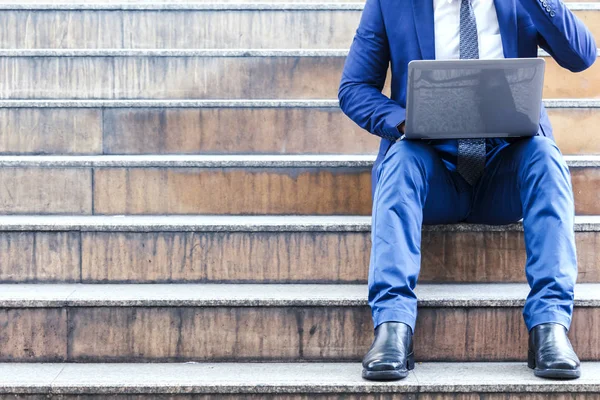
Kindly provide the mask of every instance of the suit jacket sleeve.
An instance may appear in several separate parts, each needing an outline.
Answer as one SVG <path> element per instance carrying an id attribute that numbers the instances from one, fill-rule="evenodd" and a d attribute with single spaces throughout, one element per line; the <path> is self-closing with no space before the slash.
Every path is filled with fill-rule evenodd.
<path id="1" fill-rule="evenodd" d="M 390 61 L 389 46 L 381 10 L 379 0 L 367 0 L 347 58 L 345 64 L 338 93 L 341 110 L 362 128 L 374 134 L 390 140 L 397 140 L 401 135 L 397 128 L 405 119 L 405 109 L 395 102 L 381 93 L 385 82 L 388 66 Z"/>
<path id="2" fill-rule="evenodd" d="M 559 65 L 573 72 L 583 71 L 593 64 L 596 59 L 597 51 L 595 40 L 587 28 L 565 5 L 561 0 L 518 0 L 529 14 L 538 32 L 539 45 L 555 59 Z"/>

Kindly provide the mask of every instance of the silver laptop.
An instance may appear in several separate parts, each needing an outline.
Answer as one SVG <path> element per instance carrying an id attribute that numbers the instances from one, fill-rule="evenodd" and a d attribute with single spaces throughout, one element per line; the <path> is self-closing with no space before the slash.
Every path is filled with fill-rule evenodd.
<path id="1" fill-rule="evenodd" d="M 422 60 L 410 62 L 408 66 L 408 83 L 407 94 L 405 136 L 410 139 L 434 139 L 530 136 L 538 133 L 542 99 L 545 63 L 541 58 L 522 59 L 468 60 Z"/>

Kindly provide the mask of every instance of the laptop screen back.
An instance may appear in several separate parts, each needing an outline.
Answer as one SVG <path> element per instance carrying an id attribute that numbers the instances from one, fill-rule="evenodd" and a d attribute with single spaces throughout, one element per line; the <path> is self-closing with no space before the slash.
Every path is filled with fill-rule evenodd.
<path id="1" fill-rule="evenodd" d="M 506 60 L 462 60 L 440 61 L 414 61 L 409 64 L 409 84 L 407 96 L 407 107 L 406 136 L 410 138 L 451 138 L 529 136 L 537 133 L 539 126 L 545 64 L 542 59 L 510 59 Z"/>

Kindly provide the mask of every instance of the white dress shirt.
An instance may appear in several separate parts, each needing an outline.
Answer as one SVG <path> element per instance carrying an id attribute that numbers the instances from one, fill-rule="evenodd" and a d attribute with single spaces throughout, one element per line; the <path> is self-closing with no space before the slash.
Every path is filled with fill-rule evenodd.
<path id="1" fill-rule="evenodd" d="M 437 60 L 446 59 L 459 59 L 460 15 L 461 0 L 433 0 L 434 8 L 435 55 Z M 479 49 L 479 55 L 481 59 L 485 59 L 504 58 L 503 49 L 494 0 L 471 0 L 477 24 Z"/>

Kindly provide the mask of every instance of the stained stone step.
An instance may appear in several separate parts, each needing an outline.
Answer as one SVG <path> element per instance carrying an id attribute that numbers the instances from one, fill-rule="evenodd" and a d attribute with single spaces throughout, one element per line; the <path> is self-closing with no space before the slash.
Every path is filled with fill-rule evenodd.
<path id="1" fill-rule="evenodd" d="M 408 395 L 416 399 L 453 399 L 457 395 L 463 398 L 497 399 L 501 396 L 505 399 L 561 399 L 566 398 L 595 399 L 600 371 L 599 363 L 586 363 L 581 379 L 573 381 L 551 381 L 535 378 L 523 363 L 422 363 L 407 379 L 397 382 L 370 382 L 360 378 L 360 365 L 356 363 L 200 363 L 190 364 L 0 364 L 1 375 L 0 387 L 8 393 L 18 394 L 18 398 L 31 399 L 37 394 L 78 395 L 77 399 L 102 398 L 106 395 L 116 395 L 115 399 L 172 399 L 174 395 L 179 399 L 277 399 L 282 400 L 323 399 L 404 399 Z"/>
<path id="2" fill-rule="evenodd" d="M 0 120 L 5 121 L 0 132 L 0 154 L 227 154 L 244 153 L 323 154 L 371 154 L 377 151 L 379 143 L 378 138 L 365 132 L 342 113 L 336 100 L 72 100 L 0 100 Z M 554 128 L 556 141 L 564 154 L 600 154 L 600 136 L 596 133 L 600 114 L 600 100 L 582 99 L 546 99 L 545 104 Z"/>
<path id="3" fill-rule="evenodd" d="M 0 50 L 0 99 L 250 99 L 327 99 L 336 98 L 347 50 L 242 50 Z M 544 98 L 600 98 L 600 62 L 582 73 L 574 74 L 558 66 L 556 62 L 547 57 Z"/>
<path id="4" fill-rule="evenodd" d="M 367 301 L 366 285 L 236 285 L 214 284 L 116 285 L 0 285 L 0 305 L 5 327 L 0 355 L 1 361 L 136 362 L 198 361 L 357 361 L 364 355 L 372 339 L 372 323 Z M 522 320 L 521 310 L 529 288 L 524 284 L 496 284 L 444 285 L 420 285 L 417 291 L 420 309 L 415 338 L 415 353 L 418 361 L 524 361 L 527 350 L 527 330 Z M 590 328 L 600 324 L 600 288 L 598 284 L 581 284 L 576 287 L 575 311 L 570 334 L 574 346 L 583 360 L 600 360 L 599 331 Z"/>
<path id="5" fill-rule="evenodd" d="M 524 363 L 419 363 L 405 380 L 394 382 L 373 382 L 360 378 L 360 363 L 215 363 L 167 364 L 0 364 L 0 390 L 6 394 L 4 398 L 41 399 L 43 395 L 72 396 L 77 399 L 104 398 L 108 395 L 117 400 L 132 399 L 185 399 L 206 400 L 211 399 L 326 400 L 349 399 L 382 400 L 397 400 L 411 398 L 422 400 L 436 399 L 447 400 L 459 398 L 489 400 L 496 399 L 517 400 L 534 399 L 561 400 L 566 399 L 595 400 L 600 389 L 600 362 L 588 362 L 583 365 L 581 379 L 571 381 L 545 380 L 535 377 Z"/>
<path id="6" fill-rule="evenodd" d="M 101 215 L 124 214 L 130 215 L 153 214 L 220 214 L 253 215 L 269 214 L 370 215 L 372 209 L 371 192 L 371 171 L 374 155 L 125 155 L 121 156 L 0 156 L 0 179 L 7 189 L 0 192 L 0 214 L 68 214 Z M 567 161 L 571 168 L 577 215 L 600 215 L 600 192 L 594 189 L 600 184 L 600 156 L 568 156 Z"/>
<path id="7" fill-rule="evenodd" d="M 135 283 L 180 282 L 311 283 L 366 283 L 370 251 L 370 218 L 353 216 L 288 216 L 272 217 L 194 216 L 5 216 L 0 218 L 0 282 L 13 283 L 34 282 Z M 423 233 L 421 282 L 451 283 L 480 282 L 525 282 L 524 269 L 526 257 L 521 225 L 505 226 L 459 225 L 426 226 Z M 578 250 L 579 282 L 600 283 L 600 217 L 576 217 L 575 234 Z"/>
<path id="8" fill-rule="evenodd" d="M 118 3 L 106 4 L 73 4 L 60 6 L 24 4 L 0 6 L 0 48 L 72 48 L 76 49 L 91 48 L 192 48 L 314 48 L 328 49 L 349 47 L 358 25 L 363 7 L 360 2 L 304 3 L 261 2 L 223 3 L 180 2 L 163 4 Z M 600 5 L 593 3 L 572 3 L 568 5 L 589 28 L 596 37 L 600 37 Z"/>

